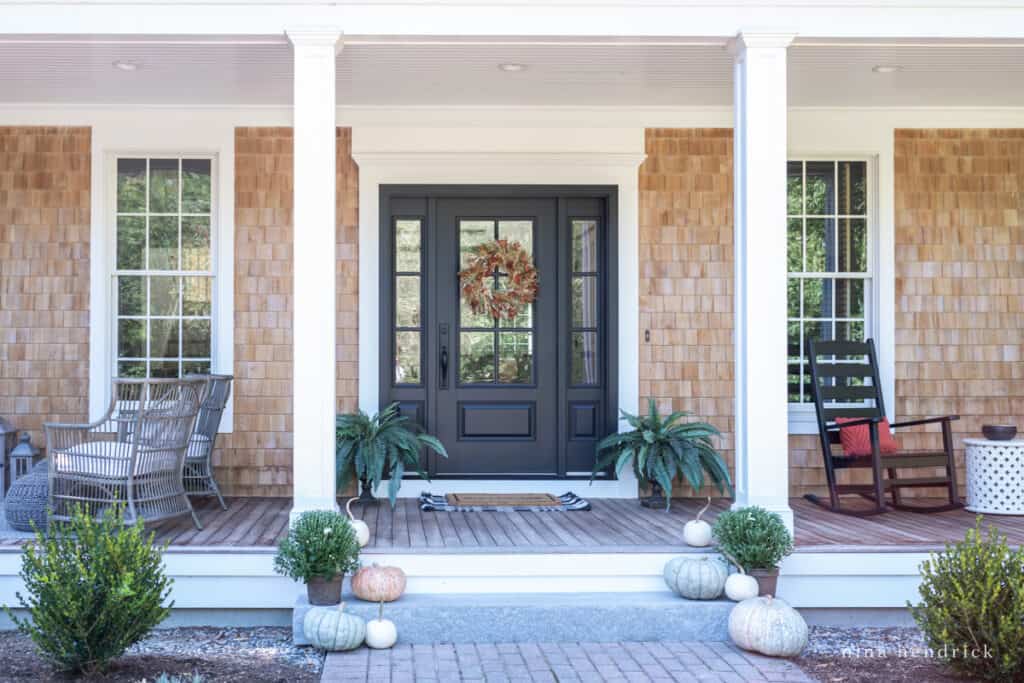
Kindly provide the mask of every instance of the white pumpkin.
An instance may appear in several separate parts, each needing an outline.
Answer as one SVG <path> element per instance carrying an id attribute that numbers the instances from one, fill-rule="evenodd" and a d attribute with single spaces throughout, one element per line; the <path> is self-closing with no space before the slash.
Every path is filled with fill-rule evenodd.
<path id="1" fill-rule="evenodd" d="M 366 633 L 365 642 L 368 647 L 375 649 L 385 649 L 393 647 L 397 641 L 397 630 L 395 624 L 391 621 L 383 618 L 383 601 L 381 605 L 377 618 L 369 621 L 366 625 Z"/>
<path id="2" fill-rule="evenodd" d="M 351 511 L 351 503 L 359 498 L 355 497 L 348 500 L 346 504 L 346 511 L 349 517 L 349 523 L 355 533 L 356 537 L 361 548 L 368 544 L 370 537 L 369 527 L 364 521 L 356 519 Z"/>
<path id="3" fill-rule="evenodd" d="M 344 612 L 345 602 L 336 607 L 313 607 L 306 614 L 303 621 L 304 634 L 313 646 L 321 650 L 332 651 L 352 650 L 360 646 L 366 638 L 366 623 L 362 618 Z"/>
<path id="4" fill-rule="evenodd" d="M 722 593 L 728 573 L 725 563 L 716 557 L 703 556 L 694 558 L 686 557 L 674 558 L 667 563 L 663 572 L 664 579 L 669 589 L 684 598 L 702 600 L 717 599 Z"/>
<path id="5" fill-rule="evenodd" d="M 695 519 L 687 522 L 684 526 L 683 534 L 685 543 L 690 546 L 695 547 L 706 547 L 711 544 L 712 534 L 712 526 L 700 518 L 711 504 L 711 497 L 708 496 L 707 503 L 697 514 Z"/>
<path id="6" fill-rule="evenodd" d="M 741 648 L 770 656 L 783 657 L 792 657 L 798 655 L 808 643 L 808 627 L 801 615 L 784 601 L 770 596 L 751 598 L 737 604 L 730 614 L 728 625 L 729 634 L 734 643 Z"/>
<path id="7" fill-rule="evenodd" d="M 724 588 L 725 595 L 730 599 L 734 601 L 739 602 L 752 598 L 757 597 L 759 593 L 759 585 L 756 578 L 741 572 L 731 574 L 726 580 Z"/>
<path id="8" fill-rule="evenodd" d="M 721 554 L 726 558 L 738 569 L 738 573 L 732 573 L 727 579 L 725 585 L 725 593 L 728 598 L 734 601 L 739 602 L 758 596 L 760 593 L 760 585 L 756 578 L 747 574 L 742 566 L 728 553 L 724 550 L 720 549 Z"/>

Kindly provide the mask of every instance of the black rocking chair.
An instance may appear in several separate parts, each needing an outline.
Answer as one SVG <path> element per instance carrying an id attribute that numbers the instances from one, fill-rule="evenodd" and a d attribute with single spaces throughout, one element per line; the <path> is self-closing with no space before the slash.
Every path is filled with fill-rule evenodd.
<path id="1" fill-rule="evenodd" d="M 940 423 L 944 448 L 940 451 L 881 453 L 879 438 L 879 422 L 886 417 L 874 343 L 870 339 L 864 342 L 807 340 L 807 354 L 829 493 L 828 502 L 811 493 L 805 496 L 807 500 L 837 513 L 859 516 L 873 515 L 896 509 L 917 512 L 939 512 L 962 507 L 957 487 L 951 424 L 958 416 L 935 417 L 891 424 L 893 429 Z M 832 450 L 841 442 L 837 418 L 853 419 L 843 423 L 843 427 L 868 425 L 872 454 L 847 456 Z M 905 505 L 901 496 L 902 488 L 942 487 L 948 490 L 948 503 L 936 506 Z M 872 472 L 872 484 L 837 484 L 837 470 L 869 467 Z M 874 506 L 866 510 L 852 509 L 841 505 L 840 496 L 854 493 L 874 502 Z M 945 475 L 898 478 L 898 469 L 945 468 Z M 886 505 L 885 492 L 891 494 L 891 503 Z"/>

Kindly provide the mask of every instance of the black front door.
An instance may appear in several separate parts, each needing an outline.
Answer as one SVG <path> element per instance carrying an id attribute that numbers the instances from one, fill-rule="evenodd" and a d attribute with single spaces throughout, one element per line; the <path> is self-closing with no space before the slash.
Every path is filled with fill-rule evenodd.
<path id="1" fill-rule="evenodd" d="M 449 458 L 429 457 L 426 464 L 432 476 L 492 478 L 586 476 L 593 464 L 595 442 L 615 427 L 613 368 L 609 365 L 609 328 L 615 314 L 607 293 L 611 283 L 608 216 L 611 199 L 606 190 L 563 194 L 552 189 L 440 188 L 382 188 L 382 333 L 384 362 L 381 375 L 382 402 L 400 401 L 403 412 L 423 425 L 446 445 Z M 480 245 L 496 239 L 517 242 L 531 255 L 540 280 L 537 299 L 513 320 L 495 320 L 485 314 L 474 314 L 462 297 L 458 272 L 466 267 Z M 503 288 L 506 275 L 499 272 L 493 275 L 494 288 Z"/>

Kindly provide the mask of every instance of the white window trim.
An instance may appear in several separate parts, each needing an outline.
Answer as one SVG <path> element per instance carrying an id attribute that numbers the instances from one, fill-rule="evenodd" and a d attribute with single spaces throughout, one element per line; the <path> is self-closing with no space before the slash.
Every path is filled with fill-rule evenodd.
<path id="1" fill-rule="evenodd" d="M 879 349 L 879 369 L 886 406 L 891 415 L 894 392 L 894 367 L 889 349 L 893 348 L 895 331 L 893 318 L 884 312 L 892 307 L 884 305 L 885 301 L 894 301 L 895 291 L 892 221 L 882 221 L 878 155 L 859 153 L 801 153 L 790 150 L 786 159 L 793 161 L 864 161 L 867 165 L 866 171 L 868 248 L 868 278 L 870 282 L 870 308 L 865 317 L 865 337 L 874 339 Z M 813 403 L 788 404 L 788 426 L 790 435 L 805 435 L 818 434 L 817 417 Z"/>
<path id="2" fill-rule="evenodd" d="M 211 262 L 214 279 L 211 323 L 212 329 L 211 372 L 233 375 L 234 319 L 234 255 L 233 241 L 234 226 L 233 139 L 227 150 L 223 147 L 199 149 L 162 147 L 158 145 L 97 149 L 101 144 L 94 130 L 91 198 L 93 203 L 92 215 L 90 279 L 90 310 L 89 418 L 96 421 L 108 409 L 112 379 L 116 374 L 115 326 L 116 322 L 113 281 L 116 265 L 116 162 L 118 158 L 200 157 L 211 159 Z M 221 419 L 220 433 L 233 433 L 234 392 Z"/>

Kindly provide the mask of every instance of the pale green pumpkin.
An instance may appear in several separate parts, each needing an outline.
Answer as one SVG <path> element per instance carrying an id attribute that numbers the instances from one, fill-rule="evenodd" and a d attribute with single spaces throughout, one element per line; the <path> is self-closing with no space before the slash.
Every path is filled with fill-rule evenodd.
<path id="1" fill-rule="evenodd" d="M 303 627 L 306 637 L 315 648 L 328 651 L 342 651 L 356 649 L 364 642 L 366 634 L 366 622 L 357 616 L 343 612 L 345 604 L 341 603 L 338 607 L 314 607 L 309 610 L 303 620 Z"/>
<path id="2" fill-rule="evenodd" d="M 666 584 L 670 590 L 687 599 L 708 600 L 718 598 L 722 593 L 729 572 L 725 562 L 715 557 L 704 556 L 700 557 L 675 557 L 666 564 L 663 574 Z"/>
<path id="3" fill-rule="evenodd" d="M 744 649 L 771 656 L 784 657 L 791 657 L 799 655 L 808 642 L 808 627 L 801 615 L 784 601 L 770 596 L 751 598 L 738 603 L 730 614 L 728 628 L 730 636 L 736 645 Z"/>

